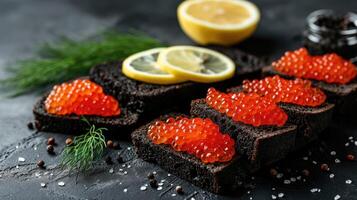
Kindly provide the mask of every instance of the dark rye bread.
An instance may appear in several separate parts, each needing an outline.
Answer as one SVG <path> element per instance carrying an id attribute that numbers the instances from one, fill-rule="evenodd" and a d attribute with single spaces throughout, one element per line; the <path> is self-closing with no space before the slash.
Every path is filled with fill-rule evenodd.
<path id="1" fill-rule="evenodd" d="M 244 78 L 257 76 L 261 74 L 261 69 L 265 63 L 252 55 L 249 55 L 239 51 L 229 50 L 227 48 L 226 52 L 235 62 L 237 66 L 237 73 L 233 78 L 221 82 L 209 84 L 202 84 L 189 82 L 171 85 L 158 85 L 145 83 L 131 79 L 122 74 L 121 69 L 121 62 L 115 62 L 94 66 L 90 72 L 90 79 L 103 87 L 106 92 L 107 93 L 117 98 L 121 104 L 128 108 L 140 113 L 145 112 L 145 116 L 152 118 L 148 115 L 158 116 L 168 110 L 173 110 L 173 108 L 178 107 L 182 110 L 188 110 L 191 100 L 205 95 L 206 91 L 209 87 L 215 87 L 219 89 L 224 89 L 240 83 Z"/>
<path id="2" fill-rule="evenodd" d="M 209 118 L 220 126 L 221 131 L 230 135 L 234 139 L 236 140 L 237 150 L 240 154 L 245 155 L 254 163 L 261 165 L 268 165 L 283 158 L 294 149 L 296 134 L 296 125 L 292 125 L 288 124 L 282 127 L 266 126 L 255 127 L 253 126 L 234 121 L 229 117 L 215 110 L 207 105 L 204 99 L 193 100 L 191 104 L 191 115 L 203 118 Z"/>
<path id="3" fill-rule="evenodd" d="M 166 171 L 188 181 L 197 186 L 214 193 L 227 193 L 233 191 L 242 186 L 242 184 L 248 175 L 248 169 L 252 167 L 247 161 L 238 155 L 235 156 L 231 161 L 224 163 L 205 164 L 195 157 L 186 153 L 176 151 L 168 145 L 155 145 L 147 136 L 147 131 L 149 126 L 157 120 L 145 125 L 134 131 L 131 135 L 135 150 L 138 156 L 144 160 L 150 162 L 157 164 Z M 165 120 L 165 117 L 160 118 Z"/>
<path id="4" fill-rule="evenodd" d="M 314 86 L 319 88 L 323 90 L 327 96 L 328 102 L 335 104 L 335 113 L 339 115 L 354 115 L 357 111 L 357 77 L 347 84 L 331 84 L 321 81 L 311 80 L 313 85 Z M 282 77 L 289 79 L 293 79 L 294 77 L 283 74 L 277 71 L 271 66 L 267 66 L 263 68 L 263 75 L 267 76 L 274 75 L 279 75 Z"/>
<path id="5" fill-rule="evenodd" d="M 40 131 L 45 131 L 62 133 L 74 135 L 79 134 L 85 133 L 88 129 L 88 124 L 82 120 L 81 121 L 81 116 L 75 115 L 67 115 L 63 116 L 55 115 L 47 113 L 44 103 L 47 97 L 47 94 L 36 103 L 34 107 L 33 112 L 35 118 L 35 122 L 36 128 Z M 129 137 L 128 136 L 132 130 L 136 127 L 140 121 L 139 118 L 139 114 L 132 112 L 125 108 L 121 107 L 121 114 L 116 117 L 85 116 L 86 119 L 92 124 L 96 125 L 96 127 L 107 128 L 109 133 L 114 137 L 121 138 Z"/>
<path id="6" fill-rule="evenodd" d="M 297 125 L 297 131 L 295 147 L 296 150 L 302 147 L 318 138 L 320 133 L 325 129 L 332 120 L 334 105 L 335 104 L 325 103 L 317 107 L 313 107 L 301 106 L 293 104 L 283 103 L 278 104 L 288 115 L 288 123 Z M 238 87 L 229 88 L 226 92 L 242 92 L 243 90 L 242 86 L 236 86 Z"/>

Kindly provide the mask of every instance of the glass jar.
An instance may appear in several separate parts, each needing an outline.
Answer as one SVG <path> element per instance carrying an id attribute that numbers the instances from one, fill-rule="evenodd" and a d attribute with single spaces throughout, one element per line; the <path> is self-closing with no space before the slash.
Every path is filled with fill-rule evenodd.
<path id="1" fill-rule="evenodd" d="M 308 49 L 311 54 L 315 55 L 319 55 L 329 53 L 336 53 L 347 59 L 357 59 L 357 14 L 350 12 L 344 15 L 340 15 L 336 14 L 333 10 L 318 10 L 311 13 L 307 18 L 307 23 L 306 28 L 303 34 L 304 36 L 304 46 Z"/>

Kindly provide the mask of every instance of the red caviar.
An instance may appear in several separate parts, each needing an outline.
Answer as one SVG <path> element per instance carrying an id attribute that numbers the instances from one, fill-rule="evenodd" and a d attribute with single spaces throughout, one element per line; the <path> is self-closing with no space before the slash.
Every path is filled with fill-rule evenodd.
<path id="1" fill-rule="evenodd" d="M 309 106 L 313 107 L 318 106 L 325 102 L 327 96 L 319 89 L 311 86 L 311 81 L 299 79 L 291 80 L 287 80 L 277 75 L 273 77 L 266 77 L 265 79 L 259 80 L 248 81 L 248 80 L 243 81 L 243 88 L 245 92 L 252 93 L 256 93 L 262 96 L 268 97 L 268 98 L 277 103 L 279 102 L 290 103 L 305 106 Z"/>
<path id="2" fill-rule="evenodd" d="M 86 79 L 79 79 L 69 83 L 63 83 L 59 85 L 54 86 L 51 92 L 45 101 L 45 107 L 48 113 L 52 114 L 61 115 L 67 115 L 71 114 L 82 115 L 113 116 L 120 114 L 120 110 L 118 102 L 112 97 L 104 94 L 102 87 Z"/>
<path id="3" fill-rule="evenodd" d="M 190 119 L 182 117 L 174 118 L 170 117 L 165 121 L 158 121 L 149 127 L 148 132 L 148 137 L 156 144 L 168 144 L 177 151 L 182 151 L 192 155 L 198 158 L 204 163 L 226 162 L 231 160 L 235 154 L 235 142 L 229 135 L 221 133 L 218 126 L 209 119 L 195 118 Z"/>
<path id="4" fill-rule="evenodd" d="M 288 118 L 287 114 L 280 108 L 276 104 L 276 103 L 265 97 L 262 97 L 257 94 L 253 93 L 246 94 L 242 92 L 240 93 L 230 93 L 226 94 L 218 91 L 213 88 L 209 88 L 206 99 L 206 102 L 208 105 L 221 113 L 224 113 L 235 121 L 238 121 L 255 126 L 268 125 L 272 125 L 283 126 L 286 122 Z"/>
<path id="5" fill-rule="evenodd" d="M 328 83 L 332 83 L 345 84 L 349 82 L 357 76 L 357 70 L 355 65 L 349 61 L 345 60 L 341 57 L 334 53 L 330 54 L 326 54 L 321 56 L 311 56 L 305 48 L 301 48 L 297 50 L 292 52 L 287 52 L 277 61 L 272 63 L 273 67 L 278 71 L 285 74 L 296 77 L 324 81 Z"/>

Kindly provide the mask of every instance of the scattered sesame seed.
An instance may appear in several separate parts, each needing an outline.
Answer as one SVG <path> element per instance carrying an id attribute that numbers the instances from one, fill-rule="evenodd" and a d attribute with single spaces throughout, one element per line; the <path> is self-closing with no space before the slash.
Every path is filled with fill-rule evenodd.
<path id="1" fill-rule="evenodd" d="M 316 161 L 312 161 L 312 162 L 315 166 L 317 163 Z"/>
<path id="2" fill-rule="evenodd" d="M 44 183 L 40 183 L 41 187 L 44 188 L 46 187 L 46 184 Z"/>
<path id="3" fill-rule="evenodd" d="M 155 175 L 158 173 L 155 171 L 151 172 Z"/>
<path id="4" fill-rule="evenodd" d="M 66 185 L 65 184 L 63 181 L 59 181 L 61 182 L 58 182 L 58 185 L 62 187 Z"/>
<path id="5" fill-rule="evenodd" d="M 338 200 L 342 197 L 341 196 L 337 194 L 334 198 L 334 200 Z"/>
<path id="6" fill-rule="evenodd" d="M 284 193 L 279 193 L 278 196 L 280 198 L 284 197 Z"/>
<path id="7" fill-rule="evenodd" d="M 329 177 L 329 178 L 333 179 L 331 178 L 334 178 L 335 175 L 334 174 L 330 174 Z"/>
<path id="8" fill-rule="evenodd" d="M 275 199 L 273 200 L 277 199 L 277 196 L 273 195 L 271 195 L 272 199 Z"/>
<path id="9" fill-rule="evenodd" d="M 164 187 L 160 186 L 156 189 L 159 191 L 163 189 L 163 188 Z"/>
<path id="10" fill-rule="evenodd" d="M 248 189 L 247 194 L 250 194 L 251 191 L 249 190 Z"/>
<path id="11" fill-rule="evenodd" d="M 345 142 L 345 146 L 348 147 L 349 145 L 348 141 L 346 144 Z"/>
<path id="12" fill-rule="evenodd" d="M 125 193 L 129 190 L 126 188 L 122 191 Z"/>
<path id="13" fill-rule="evenodd" d="M 177 196 L 178 195 L 174 193 L 170 195 L 172 196 L 173 197 Z"/>
<path id="14" fill-rule="evenodd" d="M 273 187 L 272 190 L 273 191 L 275 191 L 277 189 Z"/>
<path id="15" fill-rule="evenodd" d="M 131 165 L 128 165 L 127 168 L 131 168 Z"/>
<path id="16" fill-rule="evenodd" d="M 290 184 L 291 182 L 291 181 L 286 179 L 285 181 L 284 179 L 284 184 Z"/>
<path id="17" fill-rule="evenodd" d="M 172 175 L 170 173 L 166 175 L 169 177 Z"/>
<path id="18" fill-rule="evenodd" d="M 354 145 L 357 146 L 357 141 L 356 142 L 355 140 Z"/>
<path id="19" fill-rule="evenodd" d="M 330 155 L 335 156 L 336 155 L 336 151 L 332 151 L 331 150 Z"/>
<path id="20" fill-rule="evenodd" d="M 109 171 L 109 173 L 114 173 L 114 169 L 112 167 Z"/>
<path id="21" fill-rule="evenodd" d="M 352 140 L 354 139 L 353 136 L 351 136 L 347 139 Z"/>
<path id="22" fill-rule="evenodd" d="M 352 182 L 353 181 L 349 179 L 344 182 L 347 184 L 351 184 Z"/>
<path id="23" fill-rule="evenodd" d="M 301 180 L 301 176 L 297 176 L 296 178 L 297 180 Z"/>
<path id="24" fill-rule="evenodd" d="M 142 191 L 144 191 L 148 188 L 145 186 L 141 186 L 140 189 Z"/>
<path id="25" fill-rule="evenodd" d="M 157 184 L 160 186 L 163 186 L 163 182 L 161 182 Z"/>
<path id="26" fill-rule="evenodd" d="M 124 171 L 125 176 L 128 172 L 126 171 Z"/>
<path id="27" fill-rule="evenodd" d="M 25 162 L 25 158 L 21 157 L 18 157 L 18 162 Z"/>
<path id="28" fill-rule="evenodd" d="M 304 161 L 308 160 L 308 157 L 303 157 L 303 160 L 306 160 Z"/>
<path id="29" fill-rule="evenodd" d="M 335 161 L 335 163 L 341 163 L 341 161 L 340 160 L 336 158 Z"/>
<path id="30" fill-rule="evenodd" d="M 294 177 L 292 177 L 290 178 L 291 182 L 295 182 L 296 180 L 296 178 Z"/>

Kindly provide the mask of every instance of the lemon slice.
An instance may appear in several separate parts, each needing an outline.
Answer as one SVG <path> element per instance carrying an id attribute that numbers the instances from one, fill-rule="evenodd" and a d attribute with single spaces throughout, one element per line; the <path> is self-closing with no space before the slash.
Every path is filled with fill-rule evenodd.
<path id="1" fill-rule="evenodd" d="M 231 78 L 234 74 L 235 69 L 235 65 L 231 59 L 224 55 L 218 52 L 204 48 L 197 47 L 191 46 L 173 46 L 161 51 L 158 58 L 158 64 L 161 69 L 184 79 L 198 82 L 207 83 L 216 82 Z"/>
<path id="2" fill-rule="evenodd" d="M 260 19 L 260 12 L 254 4 L 244 0 L 187 0 L 180 4 L 177 10 L 178 19 L 181 27 L 188 36 L 199 44 L 208 44 L 231 45 L 239 42 L 250 36 L 255 30 Z"/>
<path id="3" fill-rule="evenodd" d="M 153 48 L 155 49 L 148 50 L 134 54 L 124 60 L 122 67 L 122 71 L 126 76 L 136 80 L 148 83 L 155 84 L 174 84 L 184 82 L 185 80 L 177 77 L 161 69 L 156 63 L 158 56 L 161 51 L 166 48 Z"/>

